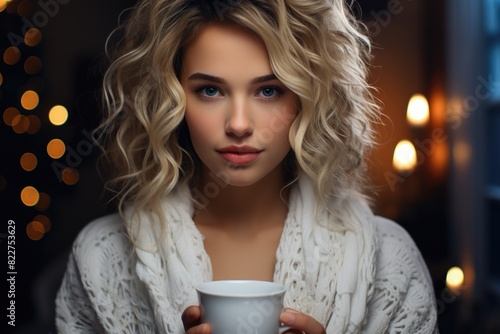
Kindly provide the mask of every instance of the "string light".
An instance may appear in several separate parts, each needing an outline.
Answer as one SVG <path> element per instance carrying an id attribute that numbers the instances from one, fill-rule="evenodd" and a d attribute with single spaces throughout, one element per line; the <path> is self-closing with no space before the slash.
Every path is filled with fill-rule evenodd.
<path id="1" fill-rule="evenodd" d="M 14 107 L 10 107 L 6 109 L 3 114 L 3 120 L 6 125 L 11 126 L 15 117 L 19 115 L 19 111 L 15 108 Z"/>
<path id="2" fill-rule="evenodd" d="M 26 90 L 28 91 L 24 92 L 21 98 L 21 104 L 25 110 L 31 110 L 35 109 L 38 105 L 39 101 L 39 97 L 37 93 L 35 91 L 31 90 Z"/>
<path id="3" fill-rule="evenodd" d="M 28 74 L 33 75 L 37 73 L 41 70 L 42 66 L 42 62 L 41 62 L 40 58 L 39 58 L 35 56 L 30 56 L 25 60 L 24 67 L 24 71 Z"/>
<path id="4" fill-rule="evenodd" d="M 29 153 L 24 153 L 21 157 L 20 162 L 21 166 L 24 170 L 29 172 L 34 170 L 37 166 L 38 162 L 37 157 L 32 153 L 27 152 Z"/>
<path id="5" fill-rule="evenodd" d="M 44 36 L 40 28 L 36 28 L 30 23 L 27 28 L 25 19 L 33 15 L 37 9 L 36 1 L 28 0 L 17 1 L 7 0 L 0 0 L 0 12 L 5 11 L 10 14 L 24 18 L 19 29 L 25 34 L 22 38 L 16 35 L 16 42 L 1 50 L 0 59 L 4 64 L 13 66 L 11 71 L 18 71 L 12 74 L 0 73 L 0 87 L 4 86 L 4 82 L 10 84 L 22 81 L 17 79 L 26 75 L 31 76 L 26 80 L 22 79 L 23 84 L 19 84 L 20 91 L 18 93 L 20 98 L 14 106 L 0 109 L 4 123 L 11 128 L 14 133 L 19 134 L 25 133 L 33 135 L 39 132 L 42 126 L 42 122 L 39 115 L 27 112 L 37 109 L 40 104 L 40 96 L 45 88 L 45 82 L 39 75 L 42 68 L 42 61 L 37 55 L 39 48 L 33 48 L 41 44 Z M 35 185 L 26 185 L 19 194 L 21 202 L 27 207 L 31 207 L 40 212 L 47 211 L 51 205 L 52 197 L 47 193 L 38 191 Z M 26 233 L 31 240 L 41 240 L 45 234 L 51 230 L 51 222 L 47 215 L 39 214 L 31 221 L 27 220 Z M 19 158 L 19 167 L 21 172 L 37 173 L 40 155 L 27 149 Z M 48 112 L 49 120 L 52 125 L 59 126 L 66 124 L 69 114 L 65 107 L 56 105 Z M 66 146 L 62 139 L 54 138 L 46 145 L 47 153 L 51 158 L 56 159 L 63 157 L 66 152 Z M 73 185 L 79 183 L 80 173 L 74 168 L 67 168 L 62 171 L 62 178 L 65 185 Z M 7 187 L 8 182 L 6 176 L 0 175 L 0 191 L 4 191 Z M 30 55 L 26 53 L 35 53 L 35 55 Z"/>
<path id="6" fill-rule="evenodd" d="M 77 169 L 67 167 L 67 168 L 64 169 L 62 173 L 62 179 L 65 184 L 70 185 L 75 185 L 79 180 L 80 175 L 79 174 L 78 170 L 75 170 Z"/>
<path id="7" fill-rule="evenodd" d="M 41 240 L 45 234 L 45 230 L 44 225 L 40 222 L 36 221 L 32 221 L 27 225 L 26 230 L 27 235 L 31 240 L 36 241 Z"/>
<path id="8" fill-rule="evenodd" d="M 407 110 L 407 119 L 410 125 L 417 126 L 423 126 L 427 124 L 429 120 L 429 105 L 427 100 L 425 96 L 421 94 L 414 94 L 411 98 L 408 105 Z"/>
<path id="9" fill-rule="evenodd" d="M 47 152 L 50 157 L 54 159 L 58 159 L 62 157 L 65 153 L 66 149 L 66 147 L 63 141 L 59 139 L 55 138 L 57 139 L 53 139 L 48 143 L 47 148 Z"/>
<path id="10" fill-rule="evenodd" d="M 68 113 L 67 109 L 63 106 L 59 105 L 55 105 L 49 112 L 49 119 L 52 124 L 58 126 L 62 125 L 67 121 L 68 117 Z"/>
<path id="11" fill-rule="evenodd" d="M 21 199 L 24 205 L 31 207 L 36 205 L 38 203 L 39 199 L 39 193 L 37 189 L 31 186 L 26 186 L 21 192 Z"/>
<path id="12" fill-rule="evenodd" d="M 41 42 L 42 36 L 42 34 L 40 30 L 36 28 L 30 28 L 26 33 L 24 39 L 25 44 L 28 46 L 33 47 L 37 45 Z"/>
<path id="13" fill-rule="evenodd" d="M 464 273 L 461 268 L 457 267 L 453 267 L 448 270 L 446 277 L 446 285 L 451 289 L 457 289 L 461 287 L 463 285 L 464 281 Z"/>
<path id="14" fill-rule="evenodd" d="M 21 53 L 19 49 L 17 47 L 13 46 L 9 47 L 5 50 L 3 57 L 4 62 L 8 65 L 14 65 L 19 61 L 21 57 Z"/>
<path id="15" fill-rule="evenodd" d="M 408 172 L 412 171 L 416 167 L 417 161 L 417 154 L 414 145 L 410 141 L 406 140 L 401 140 L 397 145 L 394 151 L 393 160 L 393 164 L 394 168 L 400 172 Z"/>

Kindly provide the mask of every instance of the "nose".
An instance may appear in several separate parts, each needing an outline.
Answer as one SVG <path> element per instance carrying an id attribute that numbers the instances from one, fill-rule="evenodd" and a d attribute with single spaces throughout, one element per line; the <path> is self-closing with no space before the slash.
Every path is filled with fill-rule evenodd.
<path id="1" fill-rule="evenodd" d="M 226 123 L 225 130 L 227 135 L 237 137 L 245 137 L 251 135 L 253 132 L 253 123 L 250 114 L 250 109 L 248 103 L 245 98 L 235 98 L 233 102 L 230 107 L 227 118 Z"/>

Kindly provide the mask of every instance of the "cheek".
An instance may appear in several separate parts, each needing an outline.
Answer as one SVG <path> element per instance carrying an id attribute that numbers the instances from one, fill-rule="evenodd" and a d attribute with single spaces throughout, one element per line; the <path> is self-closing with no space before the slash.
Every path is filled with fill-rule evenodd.
<path id="1" fill-rule="evenodd" d="M 293 107 L 287 106 L 279 109 L 275 109 L 271 117 L 267 121 L 266 127 L 266 131 L 275 138 L 278 142 L 289 144 L 289 139 L 288 141 L 290 129 L 297 115 Z"/>
<path id="2" fill-rule="evenodd" d="M 289 136 L 289 132 L 291 124 L 290 122 L 286 122 L 281 119 L 276 118 L 272 118 L 261 124 L 261 125 L 259 130 L 255 132 L 256 140 L 259 145 L 267 147 L 269 149 L 280 151 L 284 149 L 290 149 Z"/>
<path id="3" fill-rule="evenodd" d="M 201 102 L 195 97 L 193 93 L 188 93 L 186 102 L 185 117 L 187 123 L 190 130 L 193 129 L 193 134 L 197 133 L 201 134 L 208 131 L 211 127 L 212 131 L 217 117 L 218 104 L 212 103 Z"/>
<path id="4" fill-rule="evenodd" d="M 201 112 L 194 110 L 186 109 L 185 117 L 191 140 L 193 145 L 196 150 L 206 145 L 209 145 L 211 140 L 213 141 L 215 135 L 217 131 L 217 128 L 215 122 L 215 118 L 210 116 L 210 113 L 205 112 Z"/>
<path id="5" fill-rule="evenodd" d="M 203 124 L 199 119 L 188 114 L 186 114 L 186 121 L 190 136 L 193 143 L 195 146 L 204 136 L 204 129 Z"/>

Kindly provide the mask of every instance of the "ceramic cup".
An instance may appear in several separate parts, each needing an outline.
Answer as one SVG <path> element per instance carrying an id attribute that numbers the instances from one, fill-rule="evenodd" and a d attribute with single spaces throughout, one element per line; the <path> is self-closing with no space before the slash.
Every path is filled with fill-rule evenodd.
<path id="1" fill-rule="evenodd" d="M 277 334 L 285 332 L 289 327 L 281 326 L 279 318 L 283 308 L 283 299 L 285 292 L 285 288 L 278 284 L 272 282 L 245 280 L 221 280 L 202 284 L 196 288 L 199 298 L 202 314 L 202 322 L 210 323 L 213 334 Z"/>

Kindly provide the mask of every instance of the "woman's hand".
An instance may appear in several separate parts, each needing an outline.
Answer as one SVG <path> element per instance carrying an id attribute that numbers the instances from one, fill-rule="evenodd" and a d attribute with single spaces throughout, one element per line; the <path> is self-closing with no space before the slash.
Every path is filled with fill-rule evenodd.
<path id="1" fill-rule="evenodd" d="M 317 334 L 326 334 L 325 328 L 318 321 L 311 317 L 303 313 L 296 311 L 292 309 L 285 309 L 283 313 L 281 314 L 280 319 L 283 324 L 293 328 L 285 333 L 294 333 Z"/>
<path id="2" fill-rule="evenodd" d="M 285 333 L 325 334 L 326 334 L 324 327 L 317 321 L 313 318 L 303 313 L 290 309 L 285 309 L 283 313 L 281 314 L 280 319 L 283 324 L 293 328 Z M 200 323 L 201 311 L 199 306 L 190 306 L 182 313 L 182 319 L 186 333 L 187 334 L 210 334 L 210 325 Z"/>
<path id="3" fill-rule="evenodd" d="M 200 321 L 201 311 L 199 306 L 190 306 L 182 313 L 182 319 L 184 327 L 186 334 L 209 334 L 211 333 L 209 324 L 204 323 L 203 325 Z"/>

